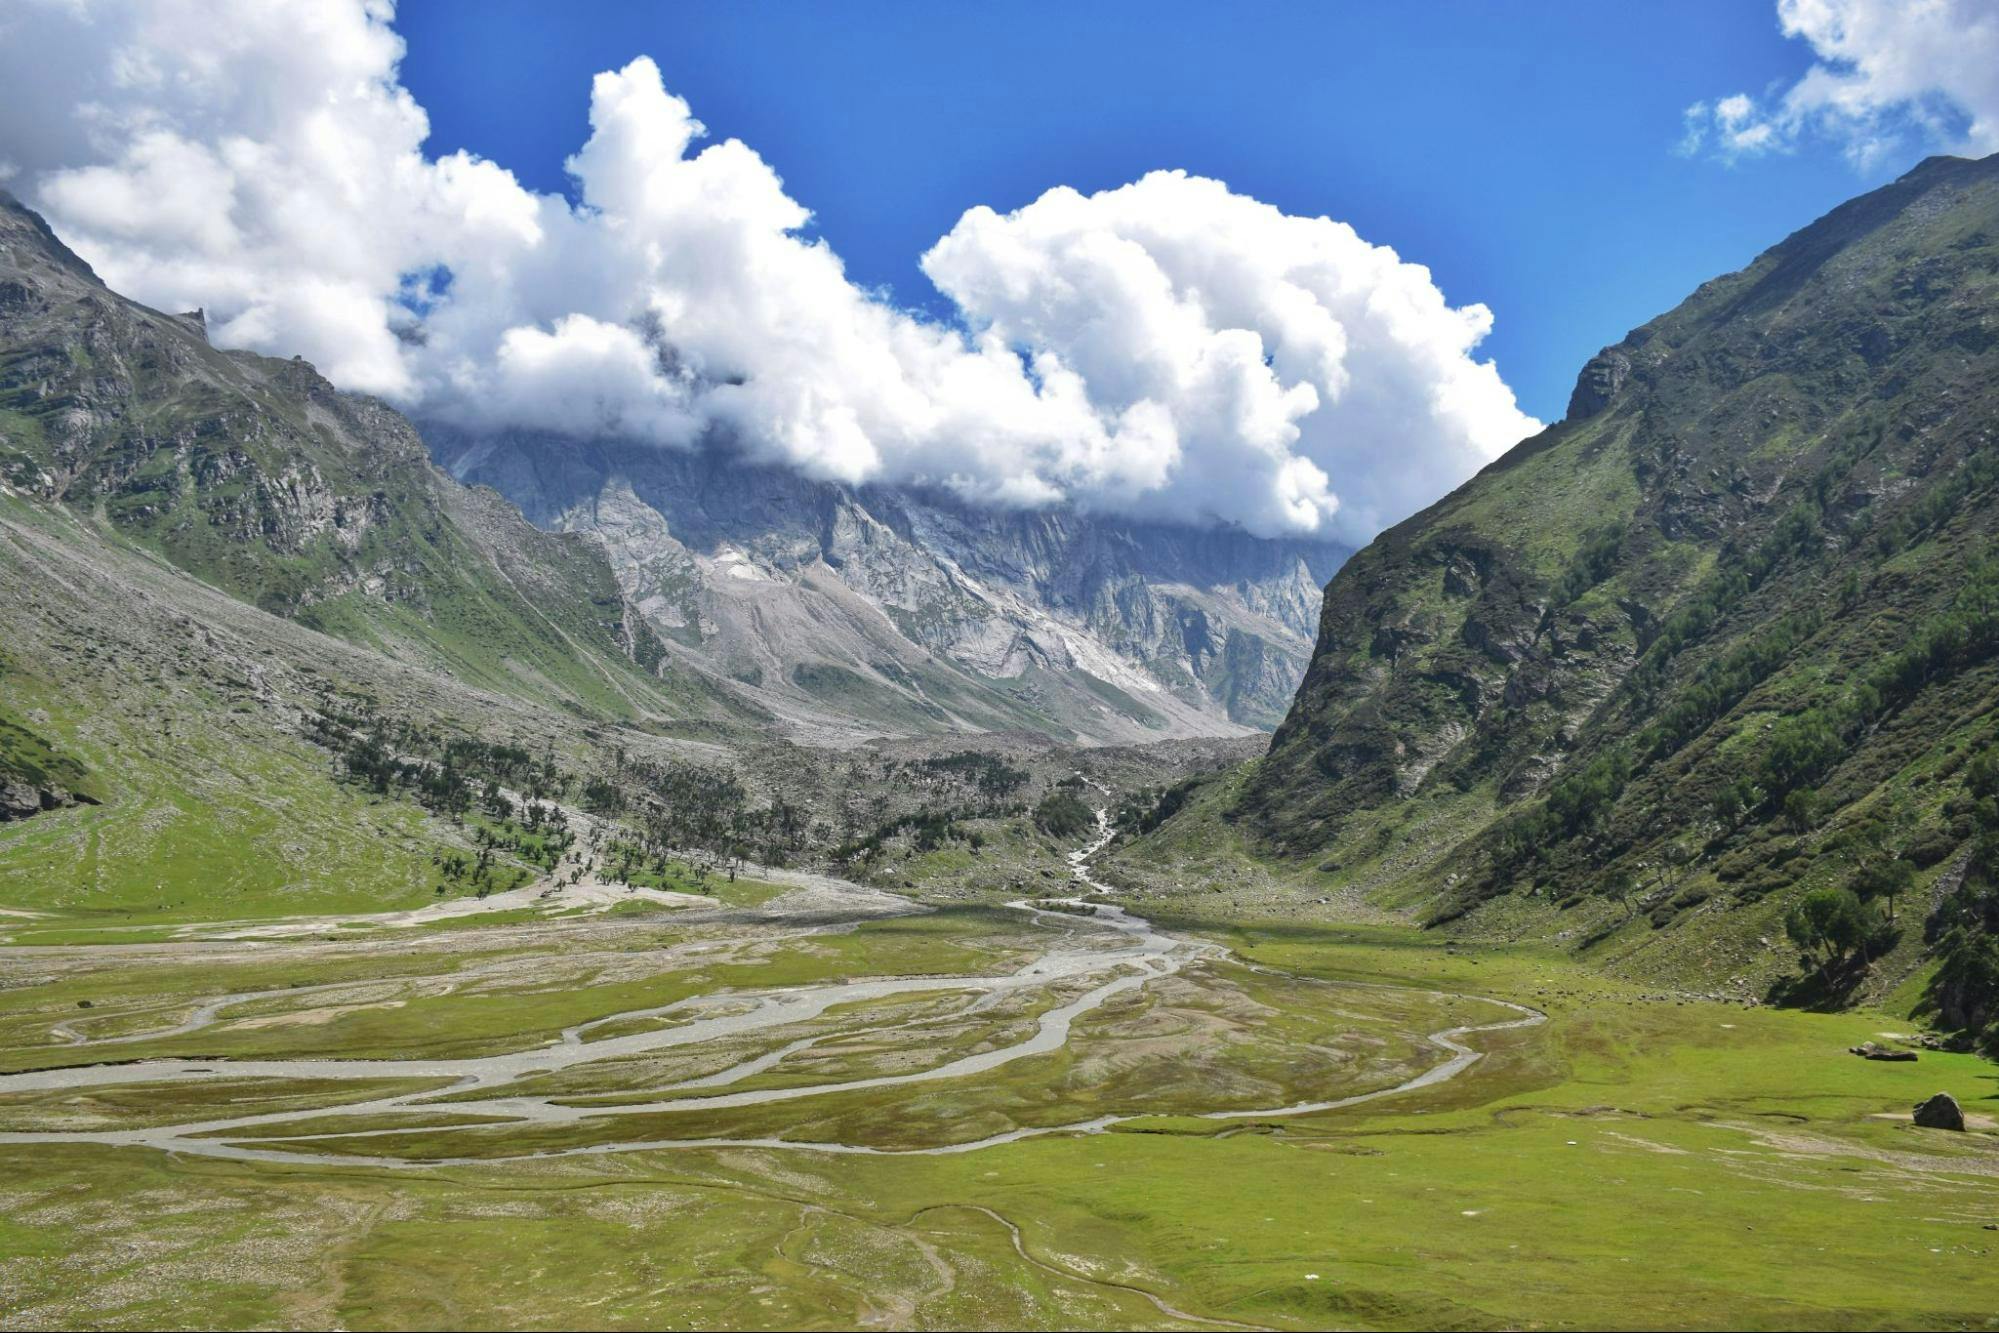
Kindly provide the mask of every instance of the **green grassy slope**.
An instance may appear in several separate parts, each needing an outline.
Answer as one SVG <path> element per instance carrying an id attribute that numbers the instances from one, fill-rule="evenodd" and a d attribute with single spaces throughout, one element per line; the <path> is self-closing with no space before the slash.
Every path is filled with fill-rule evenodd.
<path id="1" fill-rule="evenodd" d="M 1915 880 L 1902 899 L 1901 939 L 1875 941 L 1901 974 L 1922 964 L 1924 916 L 1977 870 L 1968 761 L 1999 742 L 1999 192 L 1999 162 L 1939 158 L 1824 218 L 1598 356 L 1583 373 L 1569 417 L 1358 554 L 1329 585 L 1316 659 L 1270 752 L 1225 803 L 1208 802 L 1197 817 L 1226 822 L 1294 883 L 1447 920 L 1470 910 L 1487 929 L 1558 937 L 1663 975 L 1717 979 L 1778 968 L 1785 913 L 1807 892 L 1857 883 L 1882 862 L 1908 862 Z"/>
<path id="2" fill-rule="evenodd" d="M 539 532 L 495 495 L 462 488 L 434 467 L 409 422 L 381 402 L 337 391 L 306 363 L 214 350 L 195 321 L 147 310 L 110 292 L 26 210 L 0 195 L 0 482 L 17 496 L 65 505 L 112 536 L 156 550 L 181 569 L 255 606 L 410 661 L 440 667 L 480 687 L 606 719 L 652 717 L 714 727 L 755 721 L 733 698 L 692 673 L 661 673 L 665 649 L 626 604 L 606 559 L 584 538 Z"/>
<path id="3" fill-rule="evenodd" d="M 197 319 L 156 313 L 111 293 L 33 214 L 0 197 L 0 715 L 0 907 L 72 926 L 157 928 L 174 921 L 410 907 L 437 892 L 435 857 L 465 850 L 466 832 L 398 796 L 338 781 L 338 761 L 313 741 L 312 720 L 330 708 L 571 757 L 614 729 L 637 754 L 669 736 L 754 733 L 760 718 L 703 676 L 667 667 L 663 647 L 630 611 L 607 561 L 591 539 L 539 532 L 493 492 L 463 488 L 433 466 L 412 427 L 382 402 L 337 391 L 306 364 L 212 349 Z"/>
<path id="4" fill-rule="evenodd" d="M 93 801 L 0 825 L 0 909 L 42 915 L 46 925 L 141 926 L 174 921 L 410 907 L 431 897 L 433 852 L 463 846 L 463 835 L 406 802 L 375 799 L 336 778 L 331 756 L 296 733 L 318 690 L 364 688 L 411 712 L 527 732 L 533 717 L 499 698 L 459 690 L 441 677 L 393 663 L 236 602 L 139 549 L 108 540 L 81 520 L 16 498 L 0 497 L 0 634 L 9 651 L 0 679 L 0 733 L 10 765 L 22 763 L 16 733 L 30 736 L 44 770 L 81 774 L 66 786 Z"/>
<path id="5" fill-rule="evenodd" d="M 19 668 L 10 668 L 5 657 L 0 654 L 0 783 L 15 784 L 19 798 L 46 796 L 51 803 L 95 802 L 98 798 L 89 770 L 77 759 L 54 744 L 22 715 L 11 683 L 19 681 Z"/>

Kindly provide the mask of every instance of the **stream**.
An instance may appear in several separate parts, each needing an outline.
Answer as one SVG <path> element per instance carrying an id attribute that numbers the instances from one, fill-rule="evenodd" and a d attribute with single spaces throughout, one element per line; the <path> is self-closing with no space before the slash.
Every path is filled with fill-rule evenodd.
<path id="1" fill-rule="evenodd" d="M 1089 874 L 1089 861 L 1115 835 L 1105 810 L 1097 811 L 1098 836 L 1068 856 L 1077 897 L 1007 903 L 1053 933 L 1053 943 L 1037 958 L 1008 974 L 880 978 L 691 997 L 672 1004 L 609 1015 L 570 1027 L 545 1046 L 495 1055 L 450 1059 L 162 1059 L 88 1065 L 0 1075 L 0 1094 L 196 1081 L 421 1079 L 450 1084 L 334 1106 L 260 1113 L 125 1130 L 0 1132 L 0 1144 L 93 1143 L 246 1161 L 396 1168 L 472 1165 L 522 1159 L 686 1148 L 755 1147 L 833 1154 L 956 1154 L 1043 1135 L 1102 1132 L 1141 1115 L 1110 1115 L 1059 1125 L 1023 1127 L 956 1144 L 904 1149 L 769 1137 L 633 1139 L 510 1155 L 416 1159 L 321 1152 L 295 1144 L 418 1132 L 403 1128 L 304 1134 L 277 1146 L 227 1136 L 232 1132 L 328 1118 L 430 1112 L 478 1119 L 419 1131 L 433 1135 L 476 1129 L 558 1126 L 618 1117 L 746 1107 L 865 1089 L 965 1078 L 1065 1046 L 1074 1022 L 1117 995 L 1178 972 L 1190 960 L 1228 956 L 1220 944 L 1168 935 L 1122 907 L 1083 899 L 1112 892 Z M 726 1069 L 657 1088 L 658 1093 L 703 1093 L 590 1107 L 506 1092 L 517 1081 L 585 1064 L 695 1046 L 812 1020 L 837 1007 L 930 991 L 967 994 L 959 1014 L 987 1007 L 1010 995 L 1088 979 L 1095 985 L 1037 1018 L 1033 1033 L 1009 1045 L 960 1057 L 926 1069 L 803 1086 L 725 1090 L 828 1038 L 883 1032 L 935 1019 L 937 1015 L 802 1038 Z M 1400 1084 L 1339 1099 L 1263 1109 L 1197 1113 L 1216 1120 L 1300 1115 L 1354 1105 L 1440 1084 L 1463 1073 L 1481 1057 L 1459 1038 L 1544 1022 L 1538 1010 L 1485 997 L 1470 997 L 1514 1011 L 1519 1017 L 1502 1022 L 1454 1027 L 1428 1036 L 1449 1058 Z M 90 1043 L 109 1045 L 201 1030 L 233 1006 L 274 994 L 250 991 L 203 1002 L 189 1018 L 169 1029 Z M 588 1041 L 591 1030 L 634 1019 L 680 1019 L 674 1026 Z M 879 901 L 878 891 L 847 885 L 857 898 Z"/>

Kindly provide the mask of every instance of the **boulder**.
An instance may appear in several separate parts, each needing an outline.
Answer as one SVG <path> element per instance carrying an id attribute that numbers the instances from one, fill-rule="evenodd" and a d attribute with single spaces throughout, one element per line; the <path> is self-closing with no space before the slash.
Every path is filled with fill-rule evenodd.
<path id="1" fill-rule="evenodd" d="M 11 778 L 0 777 L 0 820 L 21 819 L 40 812 L 43 808 L 42 794 L 34 787 Z"/>
<path id="2" fill-rule="evenodd" d="M 1916 1126 L 1957 1131 L 1963 1131 L 1966 1127 L 1961 1107 L 1948 1092 L 1940 1092 L 1914 1107 L 1913 1119 Z"/>

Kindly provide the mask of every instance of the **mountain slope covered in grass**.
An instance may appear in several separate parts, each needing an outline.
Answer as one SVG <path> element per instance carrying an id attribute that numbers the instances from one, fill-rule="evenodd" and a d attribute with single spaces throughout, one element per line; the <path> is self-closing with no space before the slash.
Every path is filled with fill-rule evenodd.
<path id="1" fill-rule="evenodd" d="M 668 667 L 657 640 L 631 612 L 595 539 L 539 531 L 494 492 L 463 487 L 434 466 L 409 423 L 379 401 L 337 391 L 306 364 L 212 349 L 197 315 L 163 315 L 114 294 L 31 213 L 0 195 L 0 904 L 15 918 L 130 928 L 178 920 L 420 905 L 441 893 L 440 859 L 471 854 L 461 812 L 353 781 L 325 739 L 329 718 L 362 717 L 397 738 L 478 738 L 575 767 L 615 732 L 619 753 L 651 761 L 710 754 L 709 736 L 757 735 L 764 717 L 705 677 Z M 530 872 L 509 862 L 491 877 L 495 885 Z"/>
<path id="2" fill-rule="evenodd" d="M 662 645 L 627 605 L 601 548 L 584 539 L 541 532 L 493 493 L 463 488 L 434 468 L 418 435 L 401 416 L 377 400 L 336 390 L 307 364 L 211 348 L 199 314 L 163 315 L 114 294 L 29 211 L 0 195 L 0 482 L 13 497 L 63 507 L 108 541 L 135 544 L 246 603 L 406 660 L 440 668 L 471 684 L 595 716 L 657 719 L 701 726 L 749 721 L 756 713 L 694 674 L 662 672 Z"/>
<path id="3" fill-rule="evenodd" d="M 1566 418 L 1355 556 L 1329 584 L 1313 664 L 1265 759 L 1226 787 L 1179 796 L 1189 809 L 1151 836 L 1151 855 L 1220 827 L 1292 884 L 1471 928 L 1555 937 L 1627 969 L 1759 987 L 1817 958 L 1793 984 L 1800 993 L 1884 986 L 1927 967 L 1955 922 L 1973 938 L 1999 921 L 1980 895 L 1993 870 L 1981 761 L 1999 740 L 1999 160 L 1930 159 L 1894 184 L 1846 204 L 1601 353 L 1582 371 Z M 1820 917 L 1839 939 L 1813 936 Z"/>

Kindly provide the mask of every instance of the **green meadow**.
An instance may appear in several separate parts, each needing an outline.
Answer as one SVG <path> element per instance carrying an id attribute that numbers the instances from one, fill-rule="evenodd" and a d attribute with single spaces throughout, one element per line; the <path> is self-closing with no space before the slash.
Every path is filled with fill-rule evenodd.
<path id="1" fill-rule="evenodd" d="M 1999 1068 L 1974 1056 L 1925 1051 L 1911 1064 L 1862 1061 L 1845 1048 L 1909 1028 L 1891 1013 L 1814 1014 L 1702 1002 L 1618 984 L 1534 949 L 1443 949 L 1410 932 L 1201 923 L 1235 958 L 1197 963 L 1090 1012 L 1062 1048 L 970 1077 L 560 1129 L 455 1114 L 452 1101 L 344 1123 L 339 1105 L 386 1092 L 371 1081 L 165 1084 L 0 1098 L 0 1129 L 137 1123 L 283 1109 L 321 1116 L 256 1130 L 255 1143 L 363 1153 L 356 1165 L 226 1161 L 90 1143 L 0 1144 L 0 1268 L 9 1327 L 228 1325 L 386 1327 L 1551 1327 L 1995 1327 L 1999 1314 Z M 1017 964 L 1031 939 L 999 913 L 963 912 L 894 919 L 732 952 L 724 928 L 670 935 L 645 919 L 594 922 L 587 940 L 541 925 L 475 928 L 376 960 L 365 944 L 317 945 L 297 966 L 308 995 L 260 999 L 199 1033 L 128 1046 L 125 1055 L 255 1053 L 277 1031 L 290 1051 L 486 1051 L 515 1022 L 522 1050 L 562 1025 L 665 1002 L 682 992 L 790 985 L 851 971 L 990 974 Z M 856 1005 L 731 1048 L 722 1064 L 821 1031 L 811 1073 L 832 1082 L 941 1060 L 1017 1034 L 1046 1000 L 947 1024 L 951 995 Z M 66 1057 L 38 1036 L 86 990 L 100 1021 L 145 1029 L 202 995 L 268 981 L 264 963 L 221 975 L 129 958 L 0 996 L 8 1068 Z M 1454 1080 L 1328 1113 L 1214 1120 L 1200 1112 L 1384 1088 L 1444 1058 L 1423 1036 L 1443 1025 L 1506 1017 L 1479 996 L 1537 1006 L 1546 1024 L 1467 1037 L 1484 1057 Z M 663 1139 L 777 1136 L 801 1147 L 688 1146 L 539 1158 L 517 1154 L 653 1134 Z M 1107 1133 L 1046 1135 L 960 1153 L 911 1154 L 1005 1129 L 1135 1112 Z M 1909 1106 L 1941 1088 L 1957 1095 L 1973 1122 L 1965 1134 L 1914 1128 Z M 409 1000 L 342 1019 L 266 1027 L 257 1021 L 367 999 L 346 984 Z M 611 1064 L 597 1082 L 643 1089 L 665 1066 Z M 461 973 L 483 978 L 473 996 L 408 997 Z M 657 957 L 654 977 L 586 983 L 630 961 Z M 881 1156 L 829 1155 L 807 1141 L 865 1143 Z M 491 1165 L 425 1166 L 426 1157 L 490 1155 Z M 800 1082 L 780 1064 L 757 1087 Z M 364 1139 L 303 1138 L 363 1126 Z"/>

